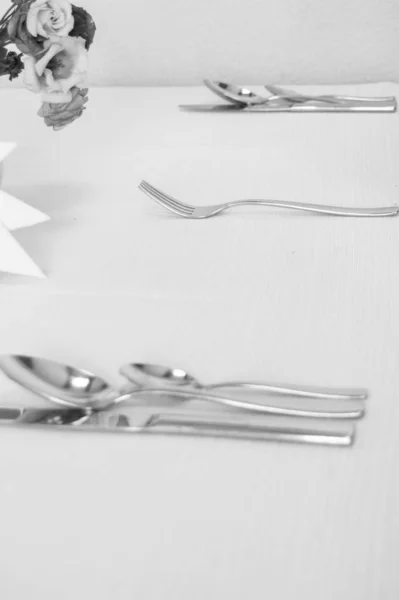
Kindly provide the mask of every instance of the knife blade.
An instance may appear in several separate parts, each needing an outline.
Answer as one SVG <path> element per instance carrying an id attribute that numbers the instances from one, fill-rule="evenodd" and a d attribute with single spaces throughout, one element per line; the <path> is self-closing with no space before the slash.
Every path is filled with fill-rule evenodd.
<path id="1" fill-rule="evenodd" d="M 15 407 L 0 406 L 0 424 L 29 425 L 72 425 L 83 424 L 90 418 L 91 414 L 89 410 L 78 408 L 65 409 Z"/>

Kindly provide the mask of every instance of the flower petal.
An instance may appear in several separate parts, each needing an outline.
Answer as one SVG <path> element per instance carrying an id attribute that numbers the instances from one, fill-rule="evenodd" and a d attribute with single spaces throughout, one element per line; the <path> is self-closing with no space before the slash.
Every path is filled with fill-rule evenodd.
<path id="1" fill-rule="evenodd" d="M 33 37 L 37 37 L 38 31 L 37 27 L 38 13 L 38 9 L 34 8 L 32 4 L 29 10 L 27 16 L 26 24 L 28 31 Z"/>
<path id="2" fill-rule="evenodd" d="M 62 47 L 60 44 L 52 44 L 44 56 L 36 62 L 36 71 L 39 76 L 42 75 L 49 62 L 57 53 L 61 51 Z"/>
<path id="3" fill-rule="evenodd" d="M 87 90 L 81 90 L 75 87 L 70 92 L 71 96 L 71 100 L 69 103 L 57 104 L 50 102 L 45 102 L 42 106 L 38 113 L 42 118 L 43 116 L 46 125 L 53 128 L 56 131 L 61 129 L 74 121 L 82 115 L 85 109 L 84 105 L 87 101 Z"/>
<path id="4" fill-rule="evenodd" d="M 25 56 L 24 61 L 23 82 L 26 87 L 31 91 L 38 94 L 41 90 L 41 85 L 40 80 L 36 72 L 35 64 L 35 59 L 30 56 Z"/>
<path id="5" fill-rule="evenodd" d="M 48 11 L 40 11 L 38 15 L 37 22 L 36 20 L 37 33 L 43 37 L 47 38 L 49 34 L 48 31 L 48 27 L 49 15 Z"/>
<path id="6" fill-rule="evenodd" d="M 41 94 L 41 98 L 43 102 L 48 102 L 52 104 L 57 104 L 70 102 L 72 100 L 72 96 L 71 92 L 65 92 L 59 91 L 49 92 L 43 91 Z"/>

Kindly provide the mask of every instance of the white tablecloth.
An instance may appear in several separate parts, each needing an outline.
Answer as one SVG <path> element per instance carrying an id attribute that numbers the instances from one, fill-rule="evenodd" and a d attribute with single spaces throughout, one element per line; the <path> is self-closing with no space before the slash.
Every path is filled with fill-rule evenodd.
<path id="1" fill-rule="evenodd" d="M 36 98 L 23 90 L 1 90 L 0 137 L 20 145 L 7 161 L 3 188 L 50 215 L 51 222 L 15 234 L 49 277 L 43 281 L 0 275 L 0 351 L 41 355 L 93 370 L 119 384 L 118 367 L 131 359 L 184 367 L 206 382 L 221 378 L 248 379 L 371 388 L 367 417 L 358 427 L 358 440 L 352 450 L 190 439 L 49 433 L 2 428 L 0 438 L 1 505 L 0 596 L 5 599 L 38 598 L 42 600 L 85 598 L 203 600 L 255 598 L 326 600 L 396 600 L 399 593 L 397 558 L 399 551 L 399 349 L 399 219 L 350 219 L 319 217 L 267 209 L 241 208 L 209 221 L 187 221 L 168 214 L 136 189 L 143 177 L 178 198 L 204 204 L 241 197 L 266 197 L 332 204 L 382 206 L 398 201 L 399 169 L 399 114 L 350 115 L 192 114 L 178 112 L 177 103 L 213 101 L 208 91 L 198 88 L 92 89 L 87 111 L 79 122 L 56 134 L 46 128 L 35 114 Z M 399 86 L 385 85 L 342 88 L 342 92 L 399 96 Z M 13 395 L 3 380 L 6 400 Z"/>

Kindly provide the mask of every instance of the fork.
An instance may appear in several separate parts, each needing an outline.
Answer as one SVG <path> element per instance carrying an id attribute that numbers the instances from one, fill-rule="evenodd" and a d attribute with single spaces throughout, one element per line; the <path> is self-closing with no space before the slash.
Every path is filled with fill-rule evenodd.
<path id="1" fill-rule="evenodd" d="M 184 203 L 170 196 L 143 180 L 138 187 L 142 192 L 165 208 L 178 215 L 186 218 L 197 219 L 202 219 L 214 216 L 234 206 L 252 205 L 259 206 L 274 207 L 328 215 L 355 217 L 375 217 L 396 216 L 399 211 L 399 205 L 394 205 L 389 207 L 375 208 L 350 208 L 294 202 L 273 200 L 256 200 L 246 199 L 227 202 L 225 203 L 199 207 Z"/>

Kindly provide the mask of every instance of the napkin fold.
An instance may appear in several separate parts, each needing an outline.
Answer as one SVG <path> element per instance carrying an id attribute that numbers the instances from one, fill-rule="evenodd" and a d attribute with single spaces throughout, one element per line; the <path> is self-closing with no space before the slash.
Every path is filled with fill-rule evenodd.
<path id="1" fill-rule="evenodd" d="M 0 189 L 0 271 L 17 274 L 44 278 L 45 275 L 20 245 L 13 236 L 11 232 L 15 230 L 35 225 L 49 220 L 49 216 L 28 205 Z M 0 164 L 12 151 L 16 145 L 12 143 L 8 143 L 0 142 Z"/>

